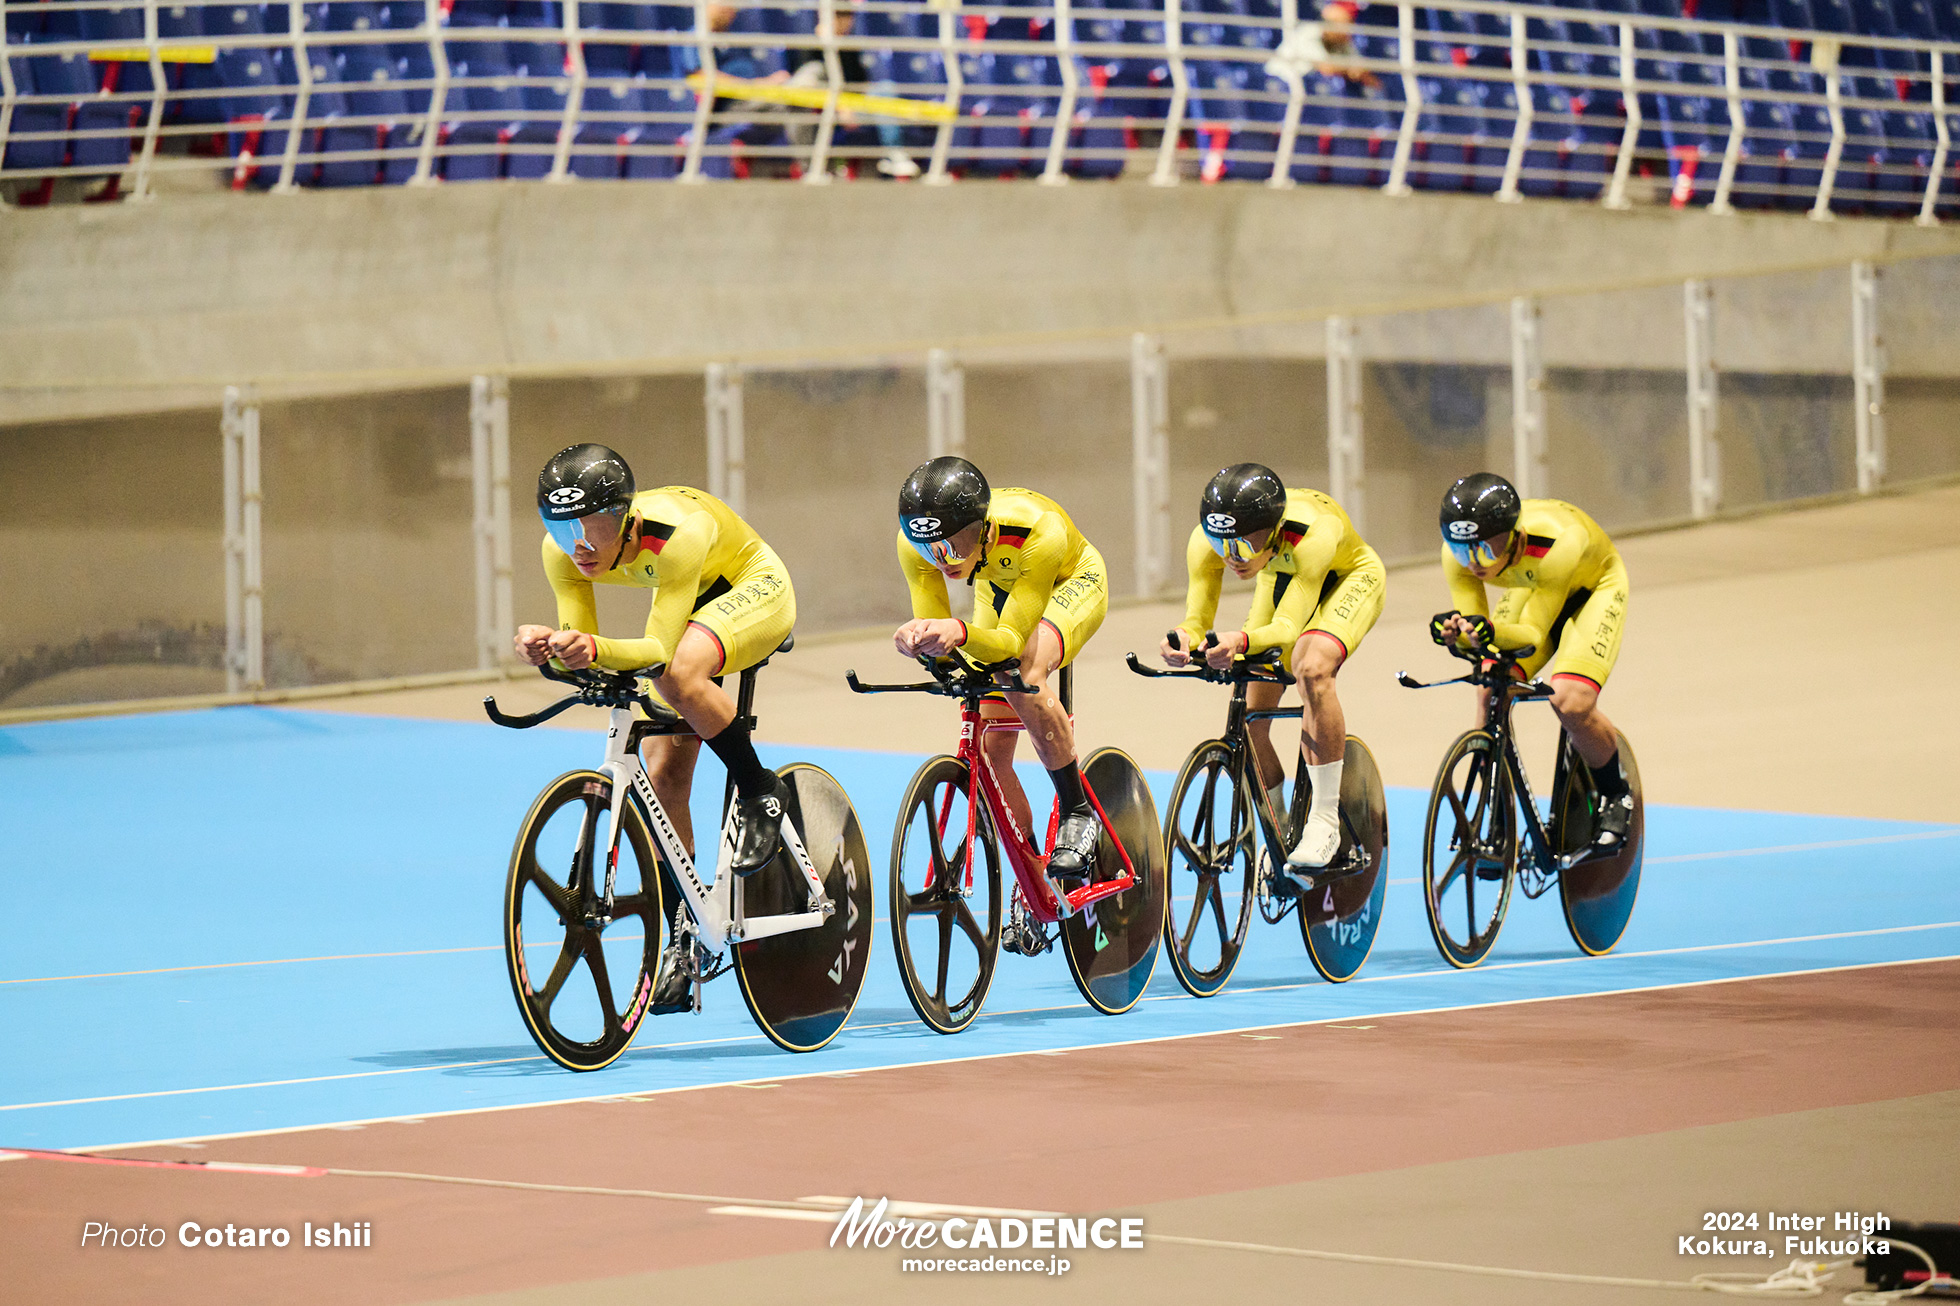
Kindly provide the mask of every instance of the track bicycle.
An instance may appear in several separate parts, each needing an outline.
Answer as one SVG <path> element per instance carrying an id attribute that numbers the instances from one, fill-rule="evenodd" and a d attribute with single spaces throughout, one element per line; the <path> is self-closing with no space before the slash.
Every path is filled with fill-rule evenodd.
<path id="1" fill-rule="evenodd" d="M 575 688 L 573 694 L 533 714 L 510 717 L 485 697 L 489 719 L 504 727 L 531 728 L 580 703 L 610 709 L 605 758 L 599 769 L 568 771 L 537 796 L 519 827 L 507 876 L 503 924 L 508 974 L 524 1023 L 541 1050 L 559 1065 L 578 1072 L 602 1069 L 623 1054 L 647 1016 L 699 1011 L 703 984 L 732 968 L 750 1013 L 768 1039 L 789 1051 L 813 1051 L 829 1043 L 852 1012 L 867 973 L 873 909 L 867 850 L 855 811 L 838 781 L 817 766 L 797 762 L 777 769 L 788 790 L 780 852 L 752 876 L 739 879 L 729 872 L 734 850 L 733 785 L 727 785 L 714 881 L 705 885 L 644 770 L 638 747 L 648 737 L 693 735 L 684 719 L 640 690 L 636 673 L 557 670 L 547 664 L 541 674 Z M 751 730 L 755 677 L 765 661 L 740 673 L 735 723 Z M 532 951 L 552 957 L 542 984 L 533 976 Z"/>
<path id="2" fill-rule="evenodd" d="M 896 685 L 865 685 L 849 670 L 846 683 L 857 693 L 928 693 L 961 700 L 958 753 L 931 757 L 912 778 L 900 804 L 890 863 L 890 914 L 898 968 L 909 1000 L 922 1021 L 937 1033 L 955 1034 L 973 1022 L 984 1002 L 1001 949 L 1035 957 L 1059 942 L 1077 989 L 1094 1010 L 1112 1015 L 1128 1011 L 1140 999 L 1154 967 L 1165 907 L 1164 853 L 1153 798 L 1135 761 L 1113 746 L 1095 749 L 1081 765 L 1082 783 L 1103 830 L 1086 878 L 1058 894 L 1046 871 L 1046 858 L 1018 826 L 981 744 L 988 733 L 1025 729 L 1020 721 L 985 718 L 979 704 L 998 691 L 1034 692 L 1020 677 L 1018 657 L 983 665 L 919 658 L 931 681 Z M 1003 913 L 1000 862 L 1003 850 L 1014 875 L 1014 890 Z M 1072 669 L 1064 667 L 1058 684 L 1062 706 L 1072 716 Z M 1058 798 L 1050 814 L 1046 844 L 1052 850 L 1061 815 Z"/>
<path id="3" fill-rule="evenodd" d="M 1323 869 L 1288 869 L 1286 850 L 1304 822 L 1312 799 L 1310 777 L 1299 767 L 1287 814 L 1275 811 L 1264 785 L 1259 784 L 1247 724 L 1255 720 L 1300 719 L 1303 708 L 1249 709 L 1246 694 L 1251 683 L 1292 684 L 1281 668 L 1278 649 L 1251 659 L 1237 658 L 1229 670 L 1214 670 L 1199 657 L 1190 667 L 1168 670 L 1145 667 L 1133 652 L 1126 657 L 1132 671 L 1145 677 L 1196 680 L 1233 687 L 1223 735 L 1200 743 L 1184 762 L 1172 791 L 1163 836 L 1175 885 L 1193 884 L 1190 911 L 1180 913 L 1181 892 L 1173 896 L 1163 930 L 1174 973 L 1186 991 L 1197 997 L 1213 996 L 1226 984 L 1241 954 L 1255 901 L 1263 919 L 1276 925 L 1295 910 L 1310 962 L 1331 983 L 1352 979 L 1369 955 L 1380 923 L 1387 885 L 1388 831 L 1384 789 L 1372 753 L 1357 736 L 1346 736 L 1339 808 L 1342 838 L 1334 858 Z M 1206 648 L 1216 646 L 1216 633 L 1208 634 Z"/>
<path id="4" fill-rule="evenodd" d="M 1533 900 L 1557 883 L 1568 931 L 1584 953 L 1598 956 L 1611 950 L 1624 934 L 1637 896 L 1644 844 L 1644 803 L 1636 758 L 1624 734 L 1616 734 L 1622 770 L 1635 805 L 1626 840 L 1610 855 L 1596 855 L 1593 845 L 1600 802 L 1596 784 L 1569 736 L 1561 729 L 1548 819 L 1542 817 L 1518 752 L 1511 716 L 1515 704 L 1549 699 L 1554 688 L 1541 681 L 1520 679 L 1516 663 L 1534 653 L 1534 646 L 1500 651 L 1484 633 L 1483 648 L 1464 648 L 1432 631 L 1438 643 L 1473 666 L 1464 676 L 1427 684 L 1399 671 L 1397 681 L 1409 689 L 1468 683 L 1484 690 L 1485 726 L 1463 732 L 1446 751 L 1429 799 L 1424 836 L 1424 900 L 1432 934 L 1443 957 L 1458 969 L 1476 966 L 1488 954 L 1505 919 L 1514 884 Z"/>

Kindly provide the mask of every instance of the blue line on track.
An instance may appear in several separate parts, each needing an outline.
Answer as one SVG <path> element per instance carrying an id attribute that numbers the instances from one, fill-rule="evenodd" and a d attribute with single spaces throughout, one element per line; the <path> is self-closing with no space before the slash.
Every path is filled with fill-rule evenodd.
<path id="1" fill-rule="evenodd" d="M 1391 791 L 1391 890 L 1375 952 L 1357 982 L 1333 987 L 1314 978 L 1294 924 L 1255 924 L 1232 986 L 1209 1002 L 1185 998 L 1161 959 L 1146 1002 L 1121 1019 L 1095 1016 L 1078 998 L 1060 956 L 1002 958 L 986 1013 L 965 1035 L 941 1039 L 917 1024 L 898 983 L 885 928 L 876 931 L 871 975 L 851 1025 L 829 1049 L 803 1058 L 775 1050 L 755 1031 L 731 979 L 710 985 L 703 1014 L 654 1020 L 614 1068 L 574 1077 L 539 1057 L 511 1003 L 499 941 L 499 907 L 510 839 L 522 810 L 545 779 L 596 760 L 596 736 L 263 708 L 237 708 L 0 729 L 0 822 L 9 846 L 0 884 L 0 1015 L 9 1044 L 0 1068 L 0 1146 L 60 1148 L 269 1130 L 1114 1043 L 1236 1029 L 1960 955 L 1960 826 L 1685 808 L 1650 808 L 1647 870 L 1631 928 L 1615 956 L 1582 959 L 1566 935 L 1555 898 L 1516 902 L 1488 969 L 1457 974 L 1443 968 L 1428 937 L 1417 884 L 1423 793 Z M 919 758 L 888 753 L 763 748 L 767 761 L 816 760 L 844 781 L 864 823 L 884 914 L 884 864 L 897 797 Z M 705 754 L 694 807 L 698 830 L 718 822 L 720 772 Z M 1162 802 L 1170 777 L 1152 775 Z"/>

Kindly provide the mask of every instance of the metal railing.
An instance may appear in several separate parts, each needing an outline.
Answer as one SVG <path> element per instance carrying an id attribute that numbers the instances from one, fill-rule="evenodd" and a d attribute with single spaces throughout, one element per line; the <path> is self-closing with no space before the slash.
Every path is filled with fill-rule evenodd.
<path id="1" fill-rule="evenodd" d="M 963 176 L 1031 176 L 1050 183 L 1138 171 L 1164 186 L 1191 179 L 1374 186 L 1398 194 L 1422 188 L 1633 203 L 1637 180 L 1663 181 L 1676 204 L 1893 213 L 1931 223 L 1955 202 L 1946 177 L 1960 120 L 1960 41 L 1805 30 L 1483 0 L 1369 6 L 1356 22 L 1308 20 L 1300 0 L 1171 0 L 1137 7 L 1071 0 L 1036 5 L 794 0 L 744 7 L 537 0 L 334 0 L 250 5 L 114 0 L 0 0 L 8 41 L 0 69 L 0 181 L 111 178 L 108 194 L 150 195 L 166 173 L 222 172 L 240 189 L 512 179 L 714 179 L 767 174 L 819 182 L 872 170 L 939 183 Z"/>

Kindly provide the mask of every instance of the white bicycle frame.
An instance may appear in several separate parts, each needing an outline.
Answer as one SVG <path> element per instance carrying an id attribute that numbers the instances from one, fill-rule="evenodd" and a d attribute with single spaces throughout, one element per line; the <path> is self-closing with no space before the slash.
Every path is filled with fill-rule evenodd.
<path id="1" fill-rule="evenodd" d="M 606 848 L 605 903 L 612 901 L 623 810 L 629 788 L 641 796 L 657 841 L 682 890 L 702 941 L 715 950 L 729 943 L 780 935 L 821 926 L 837 910 L 830 900 L 806 850 L 786 812 L 781 824 L 782 836 L 804 878 L 811 906 L 801 913 L 745 917 L 740 897 L 732 892 L 736 877 L 729 870 L 734 854 L 734 809 L 732 803 L 723 822 L 713 885 L 704 885 L 648 778 L 637 751 L 627 747 L 633 721 L 631 708 L 612 708 L 610 714 L 606 759 L 600 770 L 612 783 L 612 799 L 601 847 Z"/>

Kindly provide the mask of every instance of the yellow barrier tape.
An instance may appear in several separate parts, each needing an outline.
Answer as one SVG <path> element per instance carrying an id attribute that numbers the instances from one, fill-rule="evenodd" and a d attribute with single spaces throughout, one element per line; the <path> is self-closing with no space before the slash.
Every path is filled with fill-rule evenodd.
<path id="1" fill-rule="evenodd" d="M 825 88 L 790 85 L 719 75 L 713 80 L 715 96 L 822 110 L 830 94 Z M 857 114 L 919 122 L 946 122 L 955 117 L 952 109 L 943 103 L 841 91 L 837 97 L 837 109 Z M 707 85 L 707 76 L 697 71 L 686 78 L 687 85 L 698 93 Z"/>
<path id="2" fill-rule="evenodd" d="M 211 64 L 216 62 L 216 47 L 194 46 L 165 46 L 158 49 L 160 62 L 186 64 Z M 89 51 L 89 59 L 93 62 L 150 62 L 150 51 L 142 47 L 119 47 Z"/>

